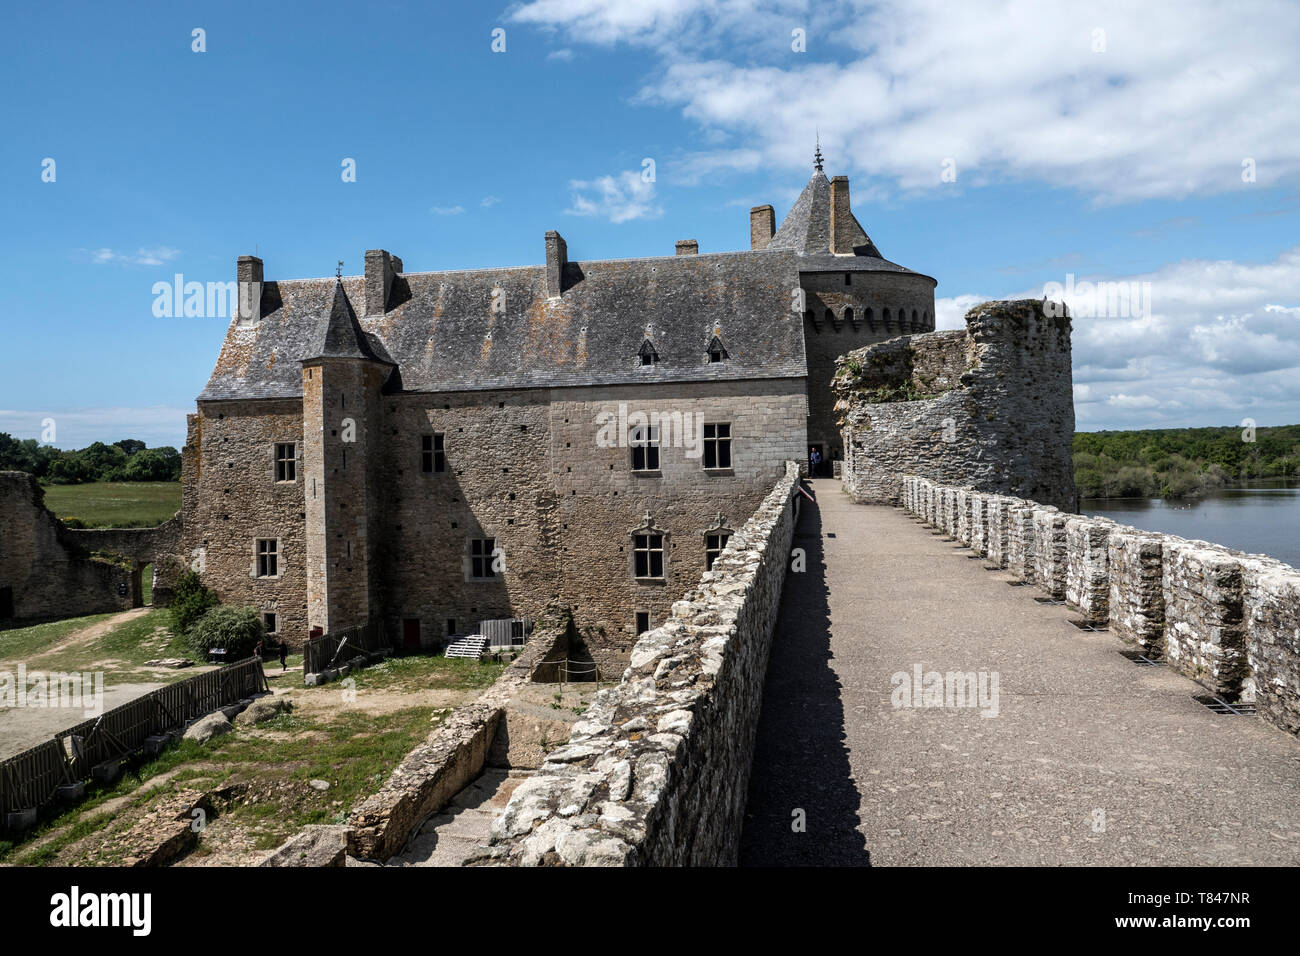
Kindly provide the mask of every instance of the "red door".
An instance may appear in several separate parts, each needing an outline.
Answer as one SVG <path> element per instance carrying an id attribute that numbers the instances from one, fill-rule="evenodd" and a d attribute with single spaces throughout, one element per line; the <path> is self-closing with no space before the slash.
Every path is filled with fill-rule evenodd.
<path id="1" fill-rule="evenodd" d="M 417 651 L 421 648 L 420 631 L 420 621 L 417 619 L 405 619 L 403 622 L 402 641 L 404 650 L 412 651 L 411 650 Z"/>

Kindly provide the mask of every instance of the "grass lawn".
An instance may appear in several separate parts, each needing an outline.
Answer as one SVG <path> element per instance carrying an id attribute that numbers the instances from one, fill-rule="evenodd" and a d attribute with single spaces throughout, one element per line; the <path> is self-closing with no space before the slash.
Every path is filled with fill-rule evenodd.
<path id="1" fill-rule="evenodd" d="M 65 619 L 22 627 L 0 629 L 0 661 L 17 661 L 41 652 L 52 646 L 72 632 L 85 628 L 108 619 L 116 612 L 109 612 Z"/>
<path id="2" fill-rule="evenodd" d="M 46 506 L 61 519 L 78 518 L 88 527 L 154 527 L 171 518 L 181 507 L 181 482 L 95 482 L 78 485 L 49 485 L 44 488 Z"/>
<path id="3" fill-rule="evenodd" d="M 98 614 L 0 631 L 0 661 L 27 661 L 31 667 L 46 671 L 72 671 L 93 670 L 92 663 L 108 660 L 115 662 L 105 677 L 119 683 L 146 681 L 168 683 L 193 675 L 193 670 L 140 670 L 146 660 L 168 657 L 194 657 L 185 643 L 171 635 L 169 610 L 159 607 L 87 641 L 77 641 L 57 650 L 51 650 L 72 633 L 104 621 L 114 614 Z M 31 659 L 42 654 L 37 662 Z"/>

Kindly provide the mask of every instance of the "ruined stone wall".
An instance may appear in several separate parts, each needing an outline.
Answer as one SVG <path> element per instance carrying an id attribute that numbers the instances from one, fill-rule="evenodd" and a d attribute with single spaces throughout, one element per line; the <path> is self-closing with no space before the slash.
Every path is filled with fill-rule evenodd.
<path id="1" fill-rule="evenodd" d="M 152 565 L 152 598 L 154 606 L 166 606 L 170 601 L 172 589 L 183 565 L 180 559 L 182 544 L 182 519 L 177 516 L 153 528 L 67 529 L 65 533 L 68 540 L 86 551 L 106 552 L 125 558 L 138 565 Z"/>
<path id="2" fill-rule="evenodd" d="M 1047 316 L 1038 300 L 987 302 L 966 313 L 967 329 L 906 336 L 847 354 L 840 360 L 833 385 L 844 436 L 845 459 L 842 473 L 845 490 L 858 502 L 898 502 L 902 475 L 919 474 L 939 482 L 1041 501 L 1071 512 L 1077 507 L 1071 453 L 1074 425 L 1069 318 Z"/>
<path id="3" fill-rule="evenodd" d="M 79 545 L 75 538 L 44 505 L 44 493 L 34 476 L 21 472 L 0 472 L 0 589 L 10 596 L 14 619 L 66 617 L 130 608 L 131 604 L 131 570 L 90 559 L 89 550 Z"/>
<path id="4" fill-rule="evenodd" d="M 1052 506 L 986 494 L 987 514 L 1006 515 L 1009 548 L 1005 567 L 1016 577 L 1064 601 L 1094 625 L 1103 625 L 1152 659 L 1161 659 L 1227 702 L 1255 703 L 1261 717 L 1292 734 L 1300 734 L 1300 571 L 1270 557 L 1243 553 L 1217 545 L 1123 526 L 1106 519 L 1063 515 Z M 908 510 L 929 521 L 918 504 L 937 494 L 943 501 L 972 497 L 968 490 L 940 485 L 925 477 L 903 476 L 901 497 Z"/>
<path id="5" fill-rule="evenodd" d="M 494 822 L 492 845 L 471 863 L 507 865 L 733 865 L 736 859 L 763 685 L 795 524 L 798 464 L 790 461 L 785 473 L 698 586 L 673 606 L 673 619 L 638 640 L 622 684 L 598 693 L 566 745 L 548 754 L 542 767 L 516 789 L 502 816 Z"/>

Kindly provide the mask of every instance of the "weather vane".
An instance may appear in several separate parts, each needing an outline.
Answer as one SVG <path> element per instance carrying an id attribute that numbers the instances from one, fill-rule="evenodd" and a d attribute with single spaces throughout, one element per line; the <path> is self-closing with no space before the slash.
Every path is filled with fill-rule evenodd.
<path id="1" fill-rule="evenodd" d="M 336 268 L 336 278 L 341 278 L 341 272 L 343 264 L 343 260 L 338 260 Z"/>

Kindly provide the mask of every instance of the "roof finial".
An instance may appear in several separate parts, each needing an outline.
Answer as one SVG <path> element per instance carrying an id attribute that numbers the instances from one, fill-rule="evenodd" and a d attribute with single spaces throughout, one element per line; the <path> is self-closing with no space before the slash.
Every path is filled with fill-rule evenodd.
<path id="1" fill-rule="evenodd" d="M 343 260 L 338 260 L 336 268 L 336 279 L 341 279 L 341 272 L 343 264 Z"/>
<path id="2" fill-rule="evenodd" d="M 819 136 L 819 131 L 817 131 L 816 146 L 814 161 L 814 166 L 817 171 L 823 171 L 823 157 L 820 149 Z"/>

